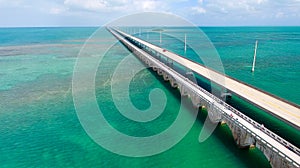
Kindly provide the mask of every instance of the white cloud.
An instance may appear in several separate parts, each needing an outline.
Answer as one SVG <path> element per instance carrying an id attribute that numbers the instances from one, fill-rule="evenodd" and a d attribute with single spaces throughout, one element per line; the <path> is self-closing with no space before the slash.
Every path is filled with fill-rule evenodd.
<path id="1" fill-rule="evenodd" d="M 217 0 L 211 0 L 207 5 L 208 8 L 212 8 L 214 10 L 218 11 L 222 13 L 227 13 L 238 12 L 236 11 L 243 13 L 250 12 L 254 12 L 258 10 L 263 5 L 268 1 L 266 0 L 233 0 L 229 1 Z"/>
<path id="2" fill-rule="evenodd" d="M 202 14 L 207 12 L 206 11 L 203 7 L 198 6 L 190 8 L 196 13 Z"/>
<path id="3" fill-rule="evenodd" d="M 288 23 L 291 25 L 299 25 L 300 21 L 300 0 L 232 0 L 228 1 L 224 0 L 197 0 L 197 4 L 189 7 L 190 11 L 194 11 L 186 14 L 186 16 L 197 22 L 202 22 L 198 24 L 205 24 L 204 22 L 212 25 L 216 24 L 227 25 L 288 25 Z"/>
<path id="4" fill-rule="evenodd" d="M 82 9 L 89 10 L 105 10 L 107 8 L 108 2 L 103 0 L 66 0 L 64 1 L 64 5 L 65 5 L 69 7 Z"/>
<path id="5" fill-rule="evenodd" d="M 147 11 L 169 12 L 183 16 L 192 21 L 211 23 L 218 23 L 231 25 L 248 24 L 262 24 L 269 23 L 273 24 L 288 23 L 299 25 L 300 21 L 300 0 L 227 0 L 171 0 L 0 0 L 0 13 L 2 16 L 11 15 L 11 11 L 16 11 L 14 15 L 19 15 L 14 17 L 23 20 L 30 14 L 42 17 L 50 17 L 41 19 L 43 21 L 47 24 L 52 21 L 63 20 L 65 18 L 73 24 L 78 21 L 81 23 L 84 17 L 86 22 L 96 20 L 100 18 L 102 23 L 124 15 L 140 12 Z M 8 19 L 6 22 L 9 23 L 13 22 Z M 41 20 L 36 22 L 40 24 Z M 18 24 L 20 21 L 16 21 Z"/>
<path id="6" fill-rule="evenodd" d="M 140 11 L 156 11 L 168 9 L 167 8 L 165 3 L 161 1 L 149 0 L 139 1 L 141 0 L 134 0 L 133 2 L 132 0 L 133 4 L 130 8 L 132 9 L 130 10 L 134 10 L 134 8 L 139 10 Z"/>
<path id="7" fill-rule="evenodd" d="M 64 0 L 64 5 L 71 10 L 74 9 L 78 10 L 82 10 L 98 12 L 112 12 L 125 13 L 132 12 L 151 11 L 155 11 L 167 9 L 166 7 L 167 5 L 163 1 L 153 0 L 142 0 L 144 1 L 138 0 Z"/>
<path id="8" fill-rule="evenodd" d="M 142 2 L 141 6 L 143 10 L 153 10 L 157 8 L 158 6 L 159 8 L 159 3 L 158 3 L 155 1 L 142 1 Z"/>
<path id="9" fill-rule="evenodd" d="M 258 4 L 261 4 L 267 2 L 267 0 L 256 0 L 257 5 Z"/>
<path id="10" fill-rule="evenodd" d="M 293 11 L 298 10 L 299 12 L 300 4 L 300 0 L 232 0 L 228 1 L 222 0 L 212 0 L 206 1 L 202 0 L 198 0 L 198 8 L 201 8 L 206 10 L 206 12 L 226 13 L 230 14 L 231 13 L 238 14 L 243 13 L 247 13 L 249 14 L 257 12 L 262 12 L 267 14 L 267 12 L 272 12 L 272 10 L 278 10 L 290 8 Z"/>
<path id="11" fill-rule="evenodd" d="M 198 1 L 198 5 L 196 6 L 194 6 L 190 8 L 194 13 L 195 14 L 202 14 L 206 13 L 206 10 L 203 6 L 204 1 L 202 0 L 198 0 L 197 3 Z"/>
<path id="12" fill-rule="evenodd" d="M 198 0 L 198 2 L 201 6 L 203 4 L 203 0 Z"/>

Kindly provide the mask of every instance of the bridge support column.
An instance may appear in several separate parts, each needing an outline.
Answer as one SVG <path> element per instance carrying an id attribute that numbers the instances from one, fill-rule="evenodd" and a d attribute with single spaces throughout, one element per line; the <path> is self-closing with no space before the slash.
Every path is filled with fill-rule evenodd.
<path id="1" fill-rule="evenodd" d="M 162 70 L 158 68 L 157 73 L 157 74 L 161 76 L 162 74 L 163 76 L 163 70 Z"/>
<path id="2" fill-rule="evenodd" d="M 182 83 L 180 86 L 179 84 L 179 90 L 181 94 L 181 96 L 188 96 L 188 94 L 189 96 L 188 91 L 185 87 L 184 85 L 183 87 Z"/>
<path id="3" fill-rule="evenodd" d="M 250 146 L 255 144 L 255 140 L 253 136 L 245 130 L 240 128 L 241 127 L 237 126 L 237 123 L 231 123 L 235 121 L 232 121 L 228 123 L 228 125 L 233 135 L 235 141 L 238 146 L 238 147 L 243 148 L 248 148 Z"/>
<path id="4" fill-rule="evenodd" d="M 175 79 L 171 78 L 170 77 L 170 81 L 169 79 L 171 85 L 173 88 L 177 88 L 178 86 L 178 85 Z"/>
<path id="5" fill-rule="evenodd" d="M 201 104 L 200 97 L 198 95 L 194 94 L 191 95 L 191 100 L 193 104 L 193 105 L 195 108 L 199 108 L 201 106 L 200 102 Z"/>
<path id="6" fill-rule="evenodd" d="M 213 123 L 219 123 L 221 121 L 222 117 L 222 116 L 218 111 L 214 105 L 213 103 L 209 105 L 208 110 L 208 115 L 210 119 Z"/>
<path id="7" fill-rule="evenodd" d="M 150 66 L 150 62 L 147 58 L 145 61 L 146 65 Z"/>
<path id="8" fill-rule="evenodd" d="M 166 72 L 163 72 L 163 77 L 165 81 L 169 81 L 170 77 Z"/>
<path id="9" fill-rule="evenodd" d="M 205 108 L 209 107 L 209 103 L 203 99 L 200 98 L 200 102 L 201 108 Z"/>
<path id="10" fill-rule="evenodd" d="M 256 147 L 262 151 L 266 157 L 267 159 L 270 163 L 272 167 L 273 168 L 292 168 L 297 167 L 287 160 L 277 152 L 273 151 L 272 149 L 262 142 L 260 142 L 260 141 L 256 143 Z"/>

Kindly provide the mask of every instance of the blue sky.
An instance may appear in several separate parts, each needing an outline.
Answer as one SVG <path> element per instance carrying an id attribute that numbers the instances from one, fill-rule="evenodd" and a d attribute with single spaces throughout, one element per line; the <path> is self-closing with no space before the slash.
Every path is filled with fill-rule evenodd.
<path id="1" fill-rule="evenodd" d="M 197 0 L 193 1 L 185 0 L 0 0 L 0 27 L 39 26 L 100 26 L 117 18 L 129 14 L 146 11 L 152 11 L 172 13 L 183 17 L 197 25 L 204 26 L 289 26 L 293 25 L 300 26 L 300 0 Z"/>

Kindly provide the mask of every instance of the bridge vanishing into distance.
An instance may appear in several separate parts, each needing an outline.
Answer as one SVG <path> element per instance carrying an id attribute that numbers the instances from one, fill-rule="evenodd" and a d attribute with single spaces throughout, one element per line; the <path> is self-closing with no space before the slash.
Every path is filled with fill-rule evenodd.
<path id="1" fill-rule="evenodd" d="M 193 72 L 198 74 L 224 87 L 247 100 L 257 106 L 279 117 L 290 124 L 293 124 L 298 130 L 300 127 L 300 109 L 296 106 L 243 83 L 221 74 L 176 54 L 157 46 L 128 34 L 115 28 L 106 28 L 110 32 L 119 40 L 136 56 L 143 62 L 150 67 L 160 75 L 163 76 L 164 80 L 169 81 L 172 87 L 178 88 L 182 96 L 189 96 L 194 106 L 198 108 L 203 106 L 207 107 L 208 115 L 211 121 L 215 123 L 224 122 L 228 125 L 238 146 L 243 147 L 255 146 L 262 151 L 273 167 L 300 167 L 300 149 L 290 143 L 255 121 L 250 118 L 199 86 L 187 76 L 191 74 L 183 75 L 173 68 L 173 63 L 176 63 L 189 69 Z M 160 59 L 162 57 L 166 58 L 169 61 L 166 63 Z M 214 79 L 210 77 L 214 75 Z M 223 80 L 225 80 L 225 86 Z"/>

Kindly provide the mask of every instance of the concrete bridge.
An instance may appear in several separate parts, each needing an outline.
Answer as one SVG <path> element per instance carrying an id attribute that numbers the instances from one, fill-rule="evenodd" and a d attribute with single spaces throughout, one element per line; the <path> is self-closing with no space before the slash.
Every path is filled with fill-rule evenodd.
<path id="1" fill-rule="evenodd" d="M 207 108 L 209 117 L 212 122 L 226 122 L 232 132 L 234 139 L 239 147 L 244 148 L 252 146 L 255 146 L 262 151 L 269 161 L 272 167 L 300 167 L 300 150 L 295 146 L 253 120 L 224 102 L 222 100 L 208 92 L 189 79 L 188 75 L 192 74 L 183 75 L 173 69 L 171 65 L 175 62 L 181 65 L 188 65 L 188 68 L 201 75 L 209 78 L 209 74 L 206 73 L 208 69 L 196 63 L 186 59 L 176 54 L 137 38 L 119 30 L 111 28 L 106 28 L 142 61 L 164 78 L 164 80 L 169 81 L 172 87 L 179 89 L 181 95 L 190 97 L 192 102 L 195 107 L 200 107 L 204 106 Z M 242 90 L 234 79 L 228 78 L 231 80 L 233 87 L 237 88 L 237 90 Z M 164 57 L 171 60 L 165 63 L 156 58 L 160 57 Z M 229 87 L 229 89 L 239 93 L 236 89 Z M 218 75 L 222 75 L 214 71 L 212 72 Z M 226 85 L 228 80 L 226 76 L 222 76 L 226 78 Z M 247 97 L 250 93 L 243 95 Z M 300 111 L 297 108 L 295 112 Z"/>

